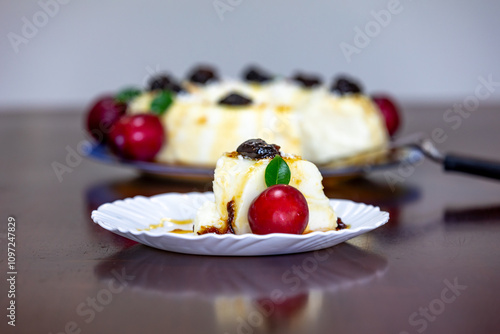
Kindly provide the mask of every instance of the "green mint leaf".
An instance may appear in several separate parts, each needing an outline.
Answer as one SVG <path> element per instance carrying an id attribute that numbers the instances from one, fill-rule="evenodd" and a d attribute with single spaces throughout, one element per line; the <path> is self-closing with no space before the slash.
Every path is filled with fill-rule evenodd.
<path id="1" fill-rule="evenodd" d="M 165 90 L 163 91 L 162 91 L 155 97 L 151 103 L 150 109 L 153 113 L 157 115 L 163 115 L 173 102 L 173 95 L 171 91 Z"/>
<path id="2" fill-rule="evenodd" d="M 265 173 L 265 181 L 267 186 L 269 187 L 273 185 L 281 184 L 285 184 L 285 185 L 289 183 L 291 178 L 291 172 L 285 160 L 280 156 L 276 155 L 271 161 L 266 168 Z"/>
<path id="3" fill-rule="evenodd" d="M 127 103 L 131 101 L 134 98 L 140 95 L 141 93 L 142 92 L 138 89 L 134 88 L 127 88 L 122 90 L 115 96 L 115 100 L 118 102 L 123 103 Z"/>

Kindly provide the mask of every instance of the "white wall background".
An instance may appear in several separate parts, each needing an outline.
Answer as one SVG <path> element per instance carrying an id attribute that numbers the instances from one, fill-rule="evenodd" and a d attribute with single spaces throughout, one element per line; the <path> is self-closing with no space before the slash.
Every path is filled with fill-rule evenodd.
<path id="1" fill-rule="evenodd" d="M 374 27 L 372 12 L 387 9 L 392 0 L 351 1 L 289 0 L 165 0 L 122 1 L 100 0 L 1 0 L 0 8 L 0 108 L 41 104 L 82 105 L 103 91 L 113 91 L 130 84 L 142 85 L 151 72 L 168 71 L 183 77 L 193 64 L 200 62 L 215 64 L 224 75 L 235 76 L 249 63 L 257 63 L 270 70 L 287 75 L 297 69 L 319 73 L 329 80 L 337 73 L 347 73 L 360 79 L 368 92 L 387 91 L 401 100 L 426 102 L 431 101 L 457 102 L 474 92 L 479 76 L 491 77 L 500 83 L 500 1 L 434 0 L 400 0 L 399 13 L 391 16 L 390 22 L 375 33 L 368 44 L 348 62 L 339 45 L 343 42 L 354 45 L 355 28 Z M 43 14 L 41 4 L 51 4 L 53 17 Z M 222 7 L 224 3 L 231 9 L 221 14 L 214 8 L 214 2 Z M 40 25 L 35 32 L 26 30 L 26 21 Z M 488 101 L 500 102 L 500 87 Z M 27 39 L 16 46 L 11 40 L 14 35 Z"/>

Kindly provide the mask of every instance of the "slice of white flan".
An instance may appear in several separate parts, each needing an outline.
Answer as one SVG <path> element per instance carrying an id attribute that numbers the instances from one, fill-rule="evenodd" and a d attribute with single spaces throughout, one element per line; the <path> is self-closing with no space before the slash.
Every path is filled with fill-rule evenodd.
<path id="1" fill-rule="evenodd" d="M 266 168 L 274 156 L 265 156 L 259 155 L 262 151 L 250 158 L 245 152 L 237 151 L 223 154 L 217 162 L 214 176 L 213 187 L 215 202 L 206 202 L 198 211 L 194 221 L 194 234 L 216 233 L 221 234 L 230 233 L 239 234 L 252 233 L 248 219 L 248 212 L 252 201 L 266 189 L 265 174 Z M 335 213 L 323 191 L 322 176 L 314 164 L 299 157 L 279 152 L 291 171 L 291 178 L 289 184 L 299 190 L 304 196 L 307 202 L 309 210 L 309 221 L 304 233 L 333 230 L 337 229 L 337 218 Z M 270 146 L 264 142 L 260 140 L 260 143 Z M 256 140 L 249 140 L 244 143 L 252 142 Z"/>

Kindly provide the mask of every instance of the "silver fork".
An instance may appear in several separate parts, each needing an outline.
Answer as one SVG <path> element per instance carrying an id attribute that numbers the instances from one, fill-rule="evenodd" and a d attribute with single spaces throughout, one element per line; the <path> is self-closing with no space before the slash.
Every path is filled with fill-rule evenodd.
<path id="1" fill-rule="evenodd" d="M 415 134 L 397 141 L 393 144 L 400 146 L 410 146 L 414 147 L 423 153 L 426 157 L 435 162 L 443 165 L 444 170 L 458 172 L 480 176 L 488 178 L 500 180 L 500 162 L 469 157 L 459 154 L 447 154 L 441 153 L 430 139 L 421 134 Z"/>

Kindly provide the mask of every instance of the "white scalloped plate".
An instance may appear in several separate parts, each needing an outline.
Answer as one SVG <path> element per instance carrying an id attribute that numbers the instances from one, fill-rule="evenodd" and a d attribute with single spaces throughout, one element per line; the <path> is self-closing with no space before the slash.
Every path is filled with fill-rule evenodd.
<path id="1" fill-rule="evenodd" d="M 164 250 L 182 253 L 204 255 L 235 256 L 253 256 L 297 253 L 317 250 L 330 247 L 372 230 L 386 223 L 389 219 L 389 214 L 373 206 L 346 200 L 330 200 L 330 203 L 340 218 L 351 227 L 340 231 L 317 232 L 301 235 L 283 234 L 279 233 L 264 235 L 246 234 L 242 235 L 224 234 L 226 235 L 208 234 L 200 235 L 171 233 L 170 231 L 176 228 L 190 229 L 190 225 L 177 226 L 172 223 L 165 223 L 163 227 L 145 231 L 141 230 L 151 225 L 159 224 L 162 218 L 170 218 L 178 220 L 193 219 L 197 210 L 205 201 L 214 200 L 213 193 L 206 193 L 189 193 L 185 194 L 173 193 L 162 194 L 151 197 L 138 196 L 101 205 L 98 209 L 93 211 L 91 216 L 93 221 L 105 229 L 127 238 L 149 246 Z"/>

